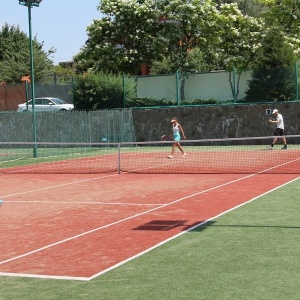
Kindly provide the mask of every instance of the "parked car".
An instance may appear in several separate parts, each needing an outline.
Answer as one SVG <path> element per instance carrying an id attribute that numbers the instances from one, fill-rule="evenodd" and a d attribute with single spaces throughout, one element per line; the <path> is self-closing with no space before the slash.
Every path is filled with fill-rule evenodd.
<path id="1" fill-rule="evenodd" d="M 70 111 L 74 109 L 74 105 L 66 103 L 64 100 L 58 98 L 48 97 L 43 97 L 39 98 L 35 98 L 35 110 L 36 112 L 43 111 Z M 19 103 L 18 107 L 17 111 L 19 112 L 32 111 L 32 100 L 29 100 L 27 106 L 26 103 L 20 104 Z"/>

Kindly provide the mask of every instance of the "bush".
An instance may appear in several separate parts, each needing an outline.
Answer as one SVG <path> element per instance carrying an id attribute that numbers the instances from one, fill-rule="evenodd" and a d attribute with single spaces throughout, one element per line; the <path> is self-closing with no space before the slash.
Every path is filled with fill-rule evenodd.
<path id="1" fill-rule="evenodd" d="M 75 109 L 84 110 L 113 109 L 111 108 L 124 108 L 123 77 L 120 75 L 117 76 L 103 73 L 102 71 L 98 73 L 91 73 L 85 76 L 81 75 L 76 77 L 76 81 L 74 95 L 74 99 Z M 126 99 L 130 99 L 133 97 L 135 89 L 134 83 L 129 83 L 126 87 L 126 93 L 125 95 Z"/>

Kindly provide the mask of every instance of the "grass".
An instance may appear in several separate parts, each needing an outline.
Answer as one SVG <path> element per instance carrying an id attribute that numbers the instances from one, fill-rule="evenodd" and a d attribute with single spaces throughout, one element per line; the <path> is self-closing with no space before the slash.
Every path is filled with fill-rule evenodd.
<path id="1" fill-rule="evenodd" d="M 176 299 L 203 300 L 212 299 L 229 300 L 272 300 L 299 299 L 300 291 L 300 259 L 300 235 L 299 202 L 300 186 L 299 179 L 283 187 L 251 202 L 169 242 L 160 247 L 113 270 L 89 282 L 83 282 L 7 277 L 1 277 L 0 283 L 1 287 L 0 300 L 20 299 L 40 299 L 72 299 L 139 300 L 143 299 L 152 300 Z"/>

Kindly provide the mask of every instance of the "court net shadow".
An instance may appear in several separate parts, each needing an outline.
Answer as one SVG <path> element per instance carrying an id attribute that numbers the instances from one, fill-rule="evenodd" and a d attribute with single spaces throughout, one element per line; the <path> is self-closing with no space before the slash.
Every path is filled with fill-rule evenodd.
<path id="1" fill-rule="evenodd" d="M 171 230 L 175 228 L 181 227 L 183 232 L 198 225 L 201 227 L 201 223 L 203 223 L 203 221 L 195 222 L 191 224 L 188 223 L 188 220 L 154 220 L 149 222 L 135 228 L 132 229 L 135 230 L 154 231 L 167 231 Z"/>

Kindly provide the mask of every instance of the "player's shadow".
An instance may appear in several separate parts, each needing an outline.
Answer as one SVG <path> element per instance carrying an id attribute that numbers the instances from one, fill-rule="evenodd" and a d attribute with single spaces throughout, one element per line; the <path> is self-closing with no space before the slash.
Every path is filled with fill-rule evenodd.
<path id="1" fill-rule="evenodd" d="M 202 227 L 201 225 L 204 221 L 195 222 L 191 224 L 188 223 L 188 220 L 154 220 L 149 222 L 135 228 L 132 230 L 159 231 L 167 231 L 171 230 L 175 228 L 181 227 L 183 232 L 184 231 L 185 231 L 198 226 Z"/>

